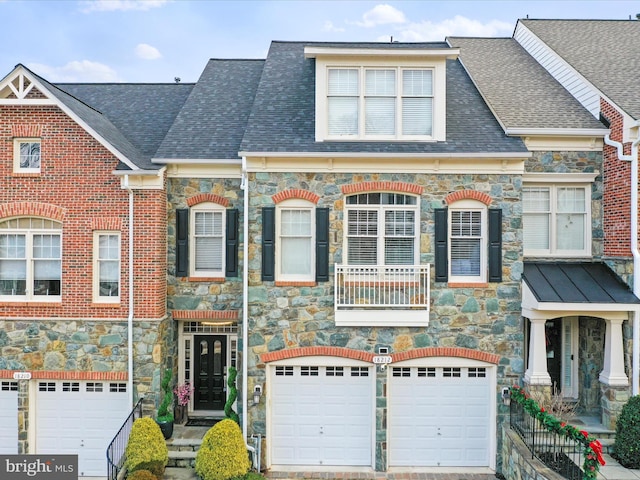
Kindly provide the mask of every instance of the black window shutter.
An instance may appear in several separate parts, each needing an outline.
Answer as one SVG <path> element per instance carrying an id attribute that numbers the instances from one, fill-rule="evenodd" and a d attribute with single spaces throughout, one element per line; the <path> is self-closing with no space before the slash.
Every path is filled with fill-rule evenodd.
<path id="1" fill-rule="evenodd" d="M 448 281 L 448 213 L 447 208 L 439 208 L 434 210 L 435 216 L 435 282 L 444 282 Z"/>
<path id="2" fill-rule="evenodd" d="M 502 209 L 489 209 L 489 250 L 488 254 L 489 260 L 489 282 L 502 282 Z"/>
<path id="3" fill-rule="evenodd" d="M 227 209 L 226 226 L 226 244 L 225 253 L 226 277 L 237 277 L 239 273 L 238 270 L 239 226 L 239 213 L 238 209 Z"/>
<path id="4" fill-rule="evenodd" d="M 262 207 L 262 281 L 275 281 L 275 207 Z"/>
<path id="5" fill-rule="evenodd" d="M 329 208 L 316 208 L 316 282 L 324 282 L 329 281 Z"/>
<path id="6" fill-rule="evenodd" d="M 189 268 L 188 264 L 189 256 L 189 209 L 176 209 L 176 277 L 187 277 Z"/>

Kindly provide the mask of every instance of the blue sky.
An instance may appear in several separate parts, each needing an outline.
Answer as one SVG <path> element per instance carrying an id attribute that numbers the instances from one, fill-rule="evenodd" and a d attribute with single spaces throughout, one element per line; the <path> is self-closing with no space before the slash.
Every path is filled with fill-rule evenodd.
<path id="1" fill-rule="evenodd" d="M 518 18 L 628 19 L 640 12 L 640 1 L 564 1 L 558 0 L 518 1 L 514 0 L 486 1 L 477 0 L 459 1 L 414 0 L 410 1 L 314 1 L 292 0 L 279 1 L 151 0 L 0 0 L 0 16 L 3 20 L 0 32 L 0 78 L 9 73 L 20 62 L 52 82 L 173 82 L 176 76 L 184 82 L 195 82 L 209 58 L 264 58 L 272 40 L 331 41 L 401 41 L 442 41 L 448 35 L 471 36 L 510 36 Z"/>

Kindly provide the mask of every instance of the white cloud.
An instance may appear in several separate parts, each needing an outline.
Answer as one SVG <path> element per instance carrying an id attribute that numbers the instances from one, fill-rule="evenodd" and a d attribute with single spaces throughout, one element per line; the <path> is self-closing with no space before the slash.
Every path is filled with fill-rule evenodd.
<path id="1" fill-rule="evenodd" d="M 26 65 L 27 67 L 50 82 L 117 82 L 121 81 L 116 72 L 110 67 L 100 63 L 83 60 L 81 61 L 72 61 L 63 66 L 58 67 L 34 63 Z"/>
<path id="2" fill-rule="evenodd" d="M 381 25 L 406 23 L 406 19 L 404 13 L 387 4 L 381 4 L 376 6 L 371 10 L 363 14 L 363 18 L 361 22 L 355 22 L 355 24 L 362 27 L 369 28 Z"/>
<path id="3" fill-rule="evenodd" d="M 153 60 L 158 59 L 162 57 L 161 53 L 154 47 L 150 45 L 142 43 L 143 44 L 138 44 L 135 48 L 135 54 L 140 58 L 146 60 Z"/>
<path id="4" fill-rule="evenodd" d="M 171 0 L 86 0 L 81 2 L 84 8 L 80 9 L 84 13 L 89 13 L 95 11 L 129 11 L 133 10 L 144 11 L 160 7 Z"/>
<path id="5" fill-rule="evenodd" d="M 453 18 L 437 23 L 426 21 L 404 25 L 394 34 L 394 39 L 403 42 L 442 41 L 448 36 L 463 36 L 484 37 L 511 36 L 513 29 L 513 24 L 496 20 L 485 23 L 458 15 Z M 380 39 L 388 42 L 388 35 Z"/>
<path id="6" fill-rule="evenodd" d="M 323 31 L 330 32 L 344 32 L 345 30 L 344 28 L 338 27 L 334 25 L 331 21 L 326 21 L 323 28 Z"/>

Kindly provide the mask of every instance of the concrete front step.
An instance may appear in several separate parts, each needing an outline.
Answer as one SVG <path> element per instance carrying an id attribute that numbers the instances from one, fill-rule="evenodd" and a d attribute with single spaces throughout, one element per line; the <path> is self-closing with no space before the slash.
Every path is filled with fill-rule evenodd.
<path id="1" fill-rule="evenodd" d="M 195 460 L 197 452 L 195 451 L 168 451 L 168 462 L 167 467 L 193 468 L 195 464 Z"/>

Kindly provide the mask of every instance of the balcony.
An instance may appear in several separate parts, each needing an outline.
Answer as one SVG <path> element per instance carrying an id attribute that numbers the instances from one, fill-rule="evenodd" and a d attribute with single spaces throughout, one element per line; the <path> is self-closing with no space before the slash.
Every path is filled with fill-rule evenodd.
<path id="1" fill-rule="evenodd" d="M 336 326 L 427 326 L 429 318 L 430 286 L 430 265 L 335 265 L 335 316 Z"/>

